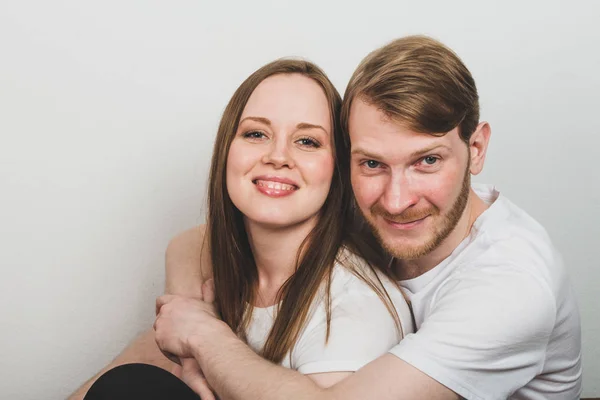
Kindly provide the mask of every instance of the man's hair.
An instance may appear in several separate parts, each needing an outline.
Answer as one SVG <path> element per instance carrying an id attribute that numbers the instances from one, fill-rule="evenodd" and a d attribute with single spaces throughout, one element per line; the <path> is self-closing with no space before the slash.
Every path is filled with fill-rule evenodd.
<path id="1" fill-rule="evenodd" d="M 408 36 L 394 41 L 370 53 L 360 64 L 354 73 L 347 87 L 341 113 L 341 123 L 348 142 L 349 115 L 352 103 L 357 98 L 377 107 L 391 119 L 404 125 L 413 131 L 438 135 L 443 135 L 458 126 L 460 137 L 467 143 L 477 126 L 479 119 L 479 107 L 477 89 L 472 75 L 457 55 L 450 49 L 441 43 L 431 38 L 423 36 Z"/>

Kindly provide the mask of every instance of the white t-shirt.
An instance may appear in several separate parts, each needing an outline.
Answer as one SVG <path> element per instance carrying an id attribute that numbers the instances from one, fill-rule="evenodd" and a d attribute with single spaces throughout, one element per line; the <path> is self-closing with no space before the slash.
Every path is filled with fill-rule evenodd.
<path id="1" fill-rule="evenodd" d="M 353 372 L 382 355 L 399 342 L 402 337 L 397 330 L 392 316 L 378 295 L 364 282 L 342 265 L 336 263 L 332 276 L 331 293 L 331 316 L 330 335 L 326 345 L 326 318 L 325 303 L 322 292 L 313 303 L 307 322 L 291 352 L 283 359 L 282 366 L 294 369 L 304 374 L 332 372 Z M 247 340 L 250 347 L 259 354 L 273 325 L 276 306 L 263 308 L 255 308 L 247 331 Z M 399 317 L 404 335 L 414 331 L 410 309 L 399 288 L 383 276 L 379 276 L 390 297 Z M 364 268 L 365 264 L 363 260 L 344 251 L 343 256 L 350 257 L 354 264 Z"/>
<path id="2" fill-rule="evenodd" d="M 416 278 L 400 282 L 411 303 L 418 332 L 408 335 L 389 352 L 407 362 L 467 399 L 507 399 L 550 400 L 578 399 L 581 391 L 581 337 L 579 313 L 575 298 L 560 256 L 553 246 L 546 232 L 536 221 L 490 186 L 474 185 L 475 192 L 490 206 L 475 222 L 469 235 L 450 256 L 433 269 Z"/>

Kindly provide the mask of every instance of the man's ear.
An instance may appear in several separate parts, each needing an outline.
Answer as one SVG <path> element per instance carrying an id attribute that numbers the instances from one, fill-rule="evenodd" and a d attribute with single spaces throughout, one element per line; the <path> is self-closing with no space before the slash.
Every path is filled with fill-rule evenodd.
<path id="1" fill-rule="evenodd" d="M 489 142 L 491 134 L 491 126 L 486 122 L 480 122 L 471 136 L 469 141 L 470 157 L 470 173 L 473 175 L 477 175 L 482 171 Z"/>

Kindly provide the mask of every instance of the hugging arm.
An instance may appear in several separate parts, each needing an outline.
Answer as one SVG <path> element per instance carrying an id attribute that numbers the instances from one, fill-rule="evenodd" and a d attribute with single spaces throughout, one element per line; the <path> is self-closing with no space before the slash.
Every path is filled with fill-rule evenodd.
<path id="1" fill-rule="evenodd" d="M 456 394 L 425 374 L 393 355 L 385 353 L 399 341 L 393 320 L 377 296 L 346 294 L 332 310 L 331 333 L 328 344 L 324 345 L 324 329 L 322 324 L 316 324 L 303 335 L 294 350 L 295 367 L 300 372 L 274 365 L 258 356 L 241 341 L 237 337 L 226 324 L 216 318 L 209 312 L 198 315 L 198 325 L 187 340 L 191 353 L 198 362 L 211 386 L 223 400 L 252 399 L 315 399 L 319 400 L 376 398 L 385 400 L 410 399 L 458 399 Z"/>
<path id="2" fill-rule="evenodd" d="M 508 395 L 534 378 L 544 360 L 544 350 L 554 322 L 554 301 L 549 289 L 521 268 L 512 267 L 490 268 L 480 265 L 476 272 L 450 283 L 440 291 L 438 301 L 432 305 L 432 311 L 417 333 L 408 336 L 388 353 L 371 362 L 347 378 L 329 388 L 321 388 L 308 378 L 295 371 L 276 366 L 260 358 L 239 340 L 224 323 L 207 314 L 199 329 L 189 340 L 190 349 L 212 387 L 223 400 L 259 399 L 263 400 L 288 399 L 346 400 L 370 398 L 385 400 L 412 399 L 458 399 L 458 393 L 466 398 L 486 398 L 489 393 Z M 477 325 L 481 329 L 470 329 Z M 376 334 L 372 340 L 379 340 Z"/>
<path id="3" fill-rule="evenodd" d="M 194 350 L 194 355 L 212 387 L 223 400 L 276 400 L 284 398 L 294 400 L 346 400 L 372 398 L 384 400 L 419 399 L 459 399 L 456 394 L 410 365 L 390 354 L 384 355 L 337 384 L 329 388 L 321 388 L 310 378 L 295 371 L 274 365 L 258 356 L 234 335 L 224 323 L 216 321 L 205 327 L 202 341 L 196 336 L 190 343 Z"/>

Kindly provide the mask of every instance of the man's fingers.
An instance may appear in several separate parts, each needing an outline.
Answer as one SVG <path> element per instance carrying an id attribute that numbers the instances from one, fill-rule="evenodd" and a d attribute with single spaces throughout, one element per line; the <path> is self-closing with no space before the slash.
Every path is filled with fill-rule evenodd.
<path id="1" fill-rule="evenodd" d="M 212 303 L 215 301 L 214 279 L 210 279 L 206 281 L 205 281 L 202 286 L 203 299 L 205 302 Z"/>

